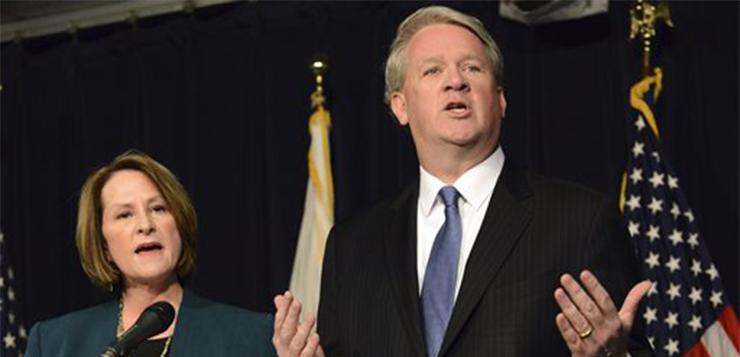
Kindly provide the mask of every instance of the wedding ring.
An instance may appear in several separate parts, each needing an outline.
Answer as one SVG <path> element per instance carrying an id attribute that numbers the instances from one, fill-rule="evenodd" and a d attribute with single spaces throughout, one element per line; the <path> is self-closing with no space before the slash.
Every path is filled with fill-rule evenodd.
<path id="1" fill-rule="evenodd" d="M 593 329 L 590 325 L 589 327 L 586 331 L 578 333 L 581 339 L 584 339 L 588 337 L 592 334 L 593 330 Z"/>

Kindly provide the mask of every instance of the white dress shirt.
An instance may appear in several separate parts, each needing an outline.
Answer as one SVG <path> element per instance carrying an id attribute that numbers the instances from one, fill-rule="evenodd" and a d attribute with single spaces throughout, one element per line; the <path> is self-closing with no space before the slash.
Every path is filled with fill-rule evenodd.
<path id="1" fill-rule="evenodd" d="M 505 157 L 500 145 L 489 157 L 460 176 L 453 185 L 460 194 L 458 201 L 458 206 L 461 217 L 462 231 L 460 254 L 458 262 L 456 287 L 454 296 L 455 300 L 460 288 L 467 260 L 474 244 L 489 205 L 492 194 L 503 167 Z M 440 189 L 447 185 L 429 173 L 420 165 L 420 180 L 417 215 L 417 267 L 419 294 L 421 294 L 427 264 L 437 233 L 445 221 L 444 204 L 438 194 Z"/>

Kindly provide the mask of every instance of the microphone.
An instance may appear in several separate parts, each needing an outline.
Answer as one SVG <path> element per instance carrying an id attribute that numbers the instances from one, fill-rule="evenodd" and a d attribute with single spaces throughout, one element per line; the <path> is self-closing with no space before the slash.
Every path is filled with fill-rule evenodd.
<path id="1" fill-rule="evenodd" d="M 173 307 L 169 302 L 161 301 L 153 304 L 146 308 L 135 323 L 126 331 L 107 346 L 101 357 L 124 357 L 129 355 L 131 351 L 147 338 L 158 334 L 164 331 L 170 326 L 174 319 L 175 315 L 175 311 Z"/>

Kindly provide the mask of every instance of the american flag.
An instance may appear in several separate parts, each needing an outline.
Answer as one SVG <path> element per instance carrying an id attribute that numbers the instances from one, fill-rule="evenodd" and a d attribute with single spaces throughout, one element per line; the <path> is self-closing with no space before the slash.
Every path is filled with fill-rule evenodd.
<path id="1" fill-rule="evenodd" d="M 25 327 L 17 314 L 20 306 L 13 285 L 15 277 L 13 270 L 8 261 L 6 252 L 4 235 L 0 231 L 0 357 L 9 357 L 22 356 L 26 341 L 27 336 Z"/>
<path id="2" fill-rule="evenodd" d="M 679 179 L 660 150 L 659 133 L 651 108 L 660 91 L 662 71 L 656 68 L 655 75 L 646 77 L 632 87 L 630 95 L 630 104 L 635 110 L 634 135 L 623 184 L 622 206 L 629 233 L 635 244 L 644 275 L 654 284 L 645 298 L 645 309 L 641 316 L 650 342 L 658 356 L 738 356 L 739 333 L 737 316 L 724 293 L 720 277 L 701 234 L 694 215 L 682 191 Z"/>

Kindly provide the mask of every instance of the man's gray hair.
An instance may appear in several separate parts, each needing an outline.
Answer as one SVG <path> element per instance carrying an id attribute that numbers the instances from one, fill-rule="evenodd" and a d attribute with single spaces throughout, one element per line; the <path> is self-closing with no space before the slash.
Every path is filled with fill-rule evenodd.
<path id="1" fill-rule="evenodd" d="M 393 92 L 400 90 L 405 79 L 405 67 L 407 63 L 406 50 L 413 35 L 426 26 L 437 24 L 448 24 L 460 26 L 470 31 L 478 37 L 486 47 L 486 51 L 497 83 L 503 86 L 503 58 L 499 47 L 479 19 L 444 6 L 430 6 L 419 9 L 408 17 L 400 24 L 395 38 L 391 46 L 385 69 L 385 103 L 389 104 Z"/>

